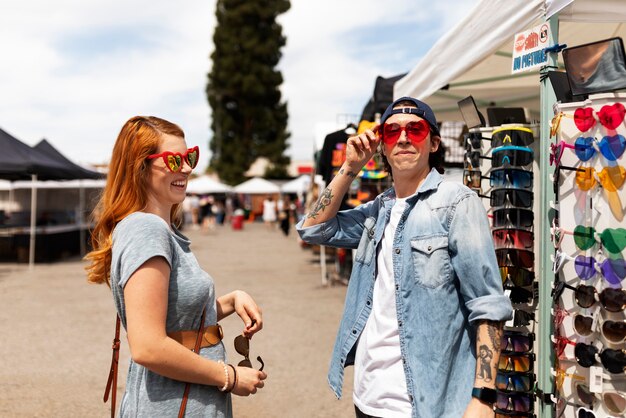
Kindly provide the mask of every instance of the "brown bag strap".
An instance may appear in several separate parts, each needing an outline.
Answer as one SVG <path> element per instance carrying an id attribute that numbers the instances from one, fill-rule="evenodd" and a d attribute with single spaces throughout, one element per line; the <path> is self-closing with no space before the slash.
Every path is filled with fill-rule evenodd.
<path id="1" fill-rule="evenodd" d="M 119 337 L 121 320 L 120 322 L 119 314 L 116 318 L 116 323 L 115 334 L 112 346 L 112 356 L 109 374 L 103 400 L 106 404 L 110 395 L 111 393 L 111 418 L 115 418 L 116 405 L 117 380 L 119 359 L 120 341 Z M 202 340 L 202 332 L 205 319 L 206 309 L 203 311 L 197 335 L 195 347 L 193 351 L 198 354 Z M 187 383 L 184 392 L 178 417 L 180 418 L 184 417 L 190 387 L 190 383 Z"/>
<path id="2" fill-rule="evenodd" d="M 118 368 L 120 344 L 119 333 L 120 335 L 120 319 L 117 315 L 116 320 L 115 335 L 112 346 L 112 356 L 110 370 L 104 395 L 103 400 L 106 404 L 107 401 L 111 392 L 111 418 L 115 418 L 117 384 Z"/>
<path id="3" fill-rule="evenodd" d="M 193 352 L 199 353 L 200 347 L 202 340 L 202 331 L 204 327 L 205 316 L 206 312 L 206 307 L 203 311 L 197 335 L 196 342 Z M 187 383 L 185 387 L 180 409 L 179 411 L 178 418 L 183 418 L 185 414 L 186 406 L 188 398 L 190 387 L 190 383 Z"/>

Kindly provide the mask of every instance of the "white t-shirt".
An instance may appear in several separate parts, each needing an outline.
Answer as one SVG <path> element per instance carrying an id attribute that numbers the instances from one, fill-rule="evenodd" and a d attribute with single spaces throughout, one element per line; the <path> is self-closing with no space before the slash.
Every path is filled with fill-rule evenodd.
<path id="1" fill-rule="evenodd" d="M 353 403 L 365 414 L 383 417 L 411 417 L 412 408 L 407 389 L 401 354 L 397 319 L 392 254 L 394 237 L 399 220 L 407 205 L 406 198 L 398 199 L 392 209 L 389 222 L 385 229 L 377 254 L 377 276 L 373 291 L 372 311 L 358 342 L 355 358 Z"/>

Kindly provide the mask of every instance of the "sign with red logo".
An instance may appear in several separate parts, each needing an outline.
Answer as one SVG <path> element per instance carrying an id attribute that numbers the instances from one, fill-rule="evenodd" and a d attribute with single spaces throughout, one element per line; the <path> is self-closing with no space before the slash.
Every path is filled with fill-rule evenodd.
<path id="1" fill-rule="evenodd" d="M 514 41 L 512 65 L 512 72 L 513 74 L 538 68 L 546 64 L 547 58 L 544 49 L 549 46 L 547 43 L 550 36 L 549 26 L 546 23 L 524 32 L 514 35 Z"/>

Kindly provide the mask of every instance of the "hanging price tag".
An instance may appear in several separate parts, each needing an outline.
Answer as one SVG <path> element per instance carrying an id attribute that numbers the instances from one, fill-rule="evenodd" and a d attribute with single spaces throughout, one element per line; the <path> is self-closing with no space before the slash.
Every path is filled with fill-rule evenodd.
<path id="1" fill-rule="evenodd" d="M 603 371 L 602 367 L 597 366 L 593 366 L 589 368 L 590 372 L 589 383 L 589 388 L 592 393 L 602 393 L 602 382 L 603 384 L 602 375 Z"/>

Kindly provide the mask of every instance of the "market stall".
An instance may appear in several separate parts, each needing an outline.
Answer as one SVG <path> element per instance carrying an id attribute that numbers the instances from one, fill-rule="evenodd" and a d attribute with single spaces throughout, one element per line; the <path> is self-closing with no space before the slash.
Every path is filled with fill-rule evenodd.
<path id="1" fill-rule="evenodd" d="M 527 109 L 527 125 L 477 127 L 469 134 L 465 181 L 483 195 L 493 223 L 495 244 L 505 286 L 513 284 L 509 294 L 516 308 L 514 321 L 507 323 L 498 378 L 498 407 L 503 415 L 576 418 L 623 416 L 626 410 L 624 339 L 610 333 L 623 325 L 626 294 L 620 285 L 626 275 L 622 253 L 624 197 L 623 176 L 624 96 L 619 93 L 590 94 L 586 101 L 559 104 L 548 78 L 550 70 L 563 70 L 562 48 L 626 35 L 626 3 L 622 1 L 546 1 L 540 0 L 503 2 L 484 0 L 452 30 L 441 38 L 412 71 L 395 85 L 394 97 L 412 95 L 430 103 L 439 119 L 461 120 L 457 102 L 471 95 L 482 112 L 488 107 L 522 107 Z M 539 56 L 544 62 L 540 69 L 511 75 L 514 48 L 524 49 L 515 35 L 536 27 L 541 27 L 536 37 L 549 34 L 546 47 Z M 524 141 L 518 138 L 524 129 L 529 129 Z M 493 134 L 501 138 L 494 145 Z"/>

